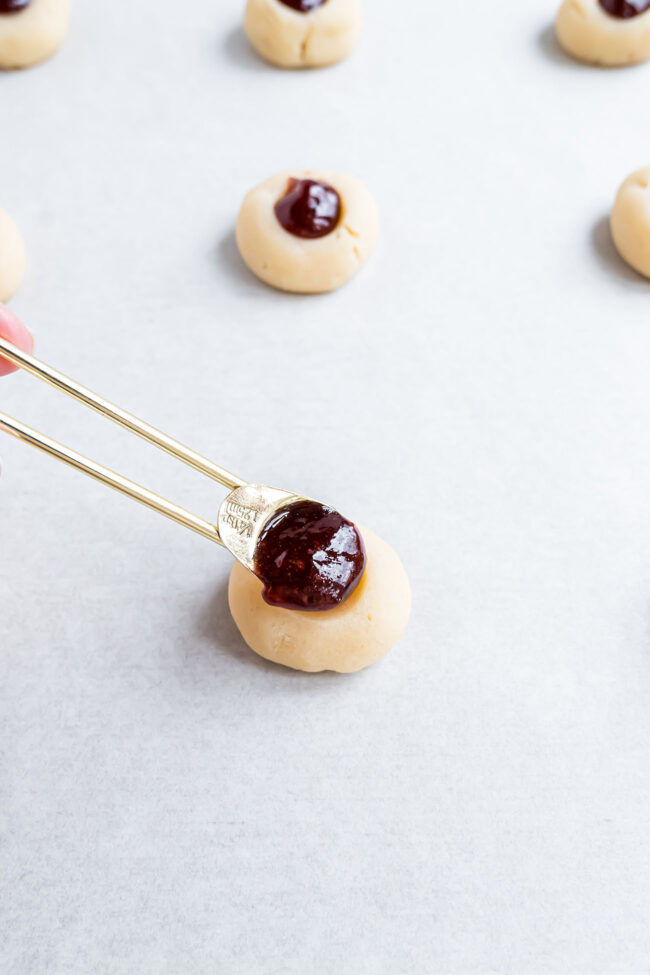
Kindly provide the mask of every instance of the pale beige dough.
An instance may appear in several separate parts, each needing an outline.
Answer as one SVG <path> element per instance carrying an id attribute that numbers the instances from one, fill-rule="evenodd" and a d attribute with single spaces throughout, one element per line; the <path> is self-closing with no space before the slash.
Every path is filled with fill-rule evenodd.
<path id="1" fill-rule="evenodd" d="M 330 0 L 306 14 L 298 11 L 277 0 L 248 0 L 244 18 L 244 27 L 251 44 L 265 59 L 278 66 L 288 68 L 320 67 L 339 62 L 349 55 L 357 43 L 362 27 L 361 0 Z"/>
<path id="2" fill-rule="evenodd" d="M 20 12 L 4 15 L 0 14 L 0 68 L 5 69 L 27 68 L 46 60 L 56 53 L 63 41 L 67 32 L 70 9 L 70 0 L 32 0 L 29 6 Z"/>
<path id="3" fill-rule="evenodd" d="M 22 237 L 14 221 L 5 211 L 0 209 L 0 302 L 4 303 L 10 299 L 17 290 L 23 279 L 26 266 L 26 252 Z"/>
<path id="4" fill-rule="evenodd" d="M 650 278 L 650 165 L 633 172 L 620 187 L 611 214 L 611 230 L 616 247 L 623 259 L 632 267 L 644 276 Z"/>
<path id="5" fill-rule="evenodd" d="M 564 0 L 557 15 L 556 30 L 559 42 L 570 55 L 582 61 L 604 66 L 621 66 L 637 63 L 650 58 L 650 10 L 628 19 L 616 18 L 606 12 L 597 0 Z"/>
<path id="6" fill-rule="evenodd" d="M 252 272 L 267 283 L 282 290 L 299 293 L 322 293 L 337 289 L 354 276 L 372 253 L 378 237 L 379 219 L 376 204 L 366 187 L 354 177 L 320 170 L 288 170 L 275 175 L 249 192 L 243 202 L 238 218 L 236 232 L 238 246 L 242 257 Z M 300 238 L 286 231 L 277 219 L 274 208 L 278 200 L 285 196 L 290 178 L 311 179 L 329 184 L 339 192 L 342 205 L 342 215 L 339 225 L 329 235 L 315 239 Z"/>
<path id="7" fill-rule="evenodd" d="M 347 600 L 334 609 L 324 612 L 301 612 L 270 606 L 262 598 L 262 583 L 237 561 L 231 572 L 229 586 L 229 604 L 234 620 L 247 644 L 260 656 L 293 669 L 311 672 L 327 670 L 348 673 L 363 669 L 383 657 L 401 637 L 407 625 L 411 607 L 411 594 L 409 582 L 401 561 L 392 548 L 370 531 L 361 529 L 367 552 L 367 567 L 357 588 Z"/>

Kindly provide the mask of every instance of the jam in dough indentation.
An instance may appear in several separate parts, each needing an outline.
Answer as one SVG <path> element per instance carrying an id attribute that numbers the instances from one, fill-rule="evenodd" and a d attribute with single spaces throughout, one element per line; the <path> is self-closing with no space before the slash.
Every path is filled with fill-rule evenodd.
<path id="1" fill-rule="evenodd" d="M 239 250 L 248 267 L 265 282 L 284 291 L 306 294 L 326 293 L 339 288 L 353 277 L 367 261 L 374 248 L 378 233 L 378 214 L 376 204 L 365 186 L 351 175 L 323 170 L 293 170 L 277 173 L 249 191 L 242 204 L 237 221 L 236 236 Z"/>
<path id="2" fill-rule="evenodd" d="M 312 672 L 327 670 L 343 673 L 352 673 L 372 664 L 385 655 L 398 641 L 407 625 L 411 604 L 410 586 L 403 565 L 394 550 L 365 527 L 360 529 L 367 552 L 367 564 L 359 584 L 347 600 L 324 612 L 297 612 L 269 604 L 263 597 L 263 582 L 239 562 L 235 562 L 230 576 L 228 599 L 233 618 L 245 641 L 257 654 L 276 663 L 298 670 Z"/>
<path id="3" fill-rule="evenodd" d="M 276 217 L 284 229 L 295 236 L 310 239 L 321 238 L 334 231 L 340 222 L 342 208 L 339 193 L 332 186 L 310 179 L 300 179 L 290 178 L 285 195 L 276 202 L 275 209 Z"/>
<path id="4" fill-rule="evenodd" d="M 263 597 L 268 604 L 294 610 L 311 611 L 325 611 L 337 606 L 350 596 L 361 580 L 366 564 L 365 546 L 356 526 L 333 509 L 314 501 L 306 500 L 290 504 L 280 509 L 269 521 L 261 533 L 255 552 L 255 573 L 264 584 Z"/>
<path id="5" fill-rule="evenodd" d="M 609 67 L 619 67 L 640 63 L 650 58 L 650 0 L 562 0 L 556 19 L 556 32 L 559 43 L 566 52 L 576 59 L 585 63 Z"/>
<path id="6" fill-rule="evenodd" d="M 328 0 L 278 0 L 283 4 L 301 13 L 308 13 L 314 10 L 328 2 Z"/>
<path id="7" fill-rule="evenodd" d="M 70 14 L 71 0 L 0 0 L 0 70 L 12 70 L 28 68 L 46 61 L 58 51 L 66 36 Z"/>
<path id="8" fill-rule="evenodd" d="M 650 7 L 650 0 L 599 0 L 600 6 L 610 15 L 622 19 L 627 19 L 635 17 L 647 11 Z"/>
<path id="9" fill-rule="evenodd" d="M 27 7 L 31 2 L 31 0 L 0 0 L 0 14 L 7 14 L 18 13 Z"/>

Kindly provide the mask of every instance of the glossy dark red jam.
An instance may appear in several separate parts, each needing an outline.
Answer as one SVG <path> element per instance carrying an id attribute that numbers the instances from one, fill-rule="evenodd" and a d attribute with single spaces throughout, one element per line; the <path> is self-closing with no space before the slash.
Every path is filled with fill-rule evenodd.
<path id="1" fill-rule="evenodd" d="M 31 0 L 0 0 L 0 14 L 7 14 L 18 13 L 30 4 Z"/>
<path id="2" fill-rule="evenodd" d="M 256 547 L 254 566 L 255 572 L 264 584 L 263 598 L 271 605 L 293 610 L 322 611 L 334 608 L 346 599 L 358 585 L 366 565 L 365 547 L 358 529 L 335 510 L 313 501 L 299 501 L 281 508 L 268 522 L 261 534 Z"/>
<path id="3" fill-rule="evenodd" d="M 639 15 L 650 9 L 650 0 L 599 0 L 601 7 L 610 15 L 622 19 L 628 19 Z"/>
<path id="4" fill-rule="evenodd" d="M 280 0 L 280 2 L 289 7 L 302 13 L 308 13 L 327 2 L 327 0 Z"/>
<path id="5" fill-rule="evenodd" d="M 299 180 L 291 178 L 288 183 L 286 194 L 275 204 L 275 213 L 278 220 L 285 230 L 298 237 L 313 239 L 323 237 L 335 230 L 341 218 L 342 209 L 340 196 L 334 188 L 326 184 L 312 180 Z"/>

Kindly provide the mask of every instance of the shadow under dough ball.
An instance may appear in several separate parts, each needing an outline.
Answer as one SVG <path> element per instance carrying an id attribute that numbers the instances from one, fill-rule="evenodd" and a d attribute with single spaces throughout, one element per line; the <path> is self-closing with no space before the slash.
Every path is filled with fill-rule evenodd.
<path id="1" fill-rule="evenodd" d="M 0 209 L 0 302 L 6 302 L 14 295 L 22 282 L 26 266 L 26 254 L 23 239 L 17 226 L 10 216 L 4 210 Z"/>
<path id="2" fill-rule="evenodd" d="M 650 165 L 633 172 L 624 182 L 618 191 L 611 215 L 610 224 L 615 245 L 622 258 L 635 270 L 650 279 Z"/>
<path id="3" fill-rule="evenodd" d="M 274 65 L 285 68 L 308 68 L 321 67 L 336 63 L 346 58 L 357 44 L 362 28 L 361 0 L 248 0 L 244 17 L 244 29 L 252 45 L 261 56 Z"/>
<path id="4" fill-rule="evenodd" d="M 298 293 L 320 293 L 334 291 L 352 278 L 368 259 L 376 244 L 379 226 L 377 207 L 370 193 L 360 181 L 348 175 L 312 170 L 289 170 L 275 175 L 250 191 L 245 198 L 239 213 L 236 232 L 238 246 L 243 259 L 252 272 L 265 282 L 281 290 Z"/>
<path id="5" fill-rule="evenodd" d="M 61 45 L 67 33 L 70 11 L 70 0 L 0 0 L 0 69 L 14 69 L 27 68 L 45 61 L 55 54 Z"/>
<path id="6" fill-rule="evenodd" d="M 556 31 L 559 42 L 569 55 L 581 61 L 597 65 L 612 67 L 630 65 L 650 59 L 650 0 L 563 0 L 556 19 Z"/>
<path id="7" fill-rule="evenodd" d="M 405 570 L 395 551 L 385 542 L 368 530 L 360 528 L 367 555 L 366 571 L 351 595 L 336 608 L 320 612 L 302 612 L 271 605 L 263 599 L 263 583 L 239 562 L 235 563 L 230 575 L 228 598 L 233 619 L 249 647 L 263 658 L 296 670 L 315 672 L 328 670 L 343 673 L 356 672 L 378 661 L 397 643 L 407 626 L 411 608 L 411 589 Z"/>

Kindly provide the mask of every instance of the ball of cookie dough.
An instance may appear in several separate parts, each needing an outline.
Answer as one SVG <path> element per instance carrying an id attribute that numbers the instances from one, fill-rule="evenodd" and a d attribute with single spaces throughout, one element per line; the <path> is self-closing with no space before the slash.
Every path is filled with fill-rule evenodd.
<path id="1" fill-rule="evenodd" d="M 351 176 L 323 171 L 287 170 L 272 177 L 249 192 L 244 200 L 238 217 L 236 235 L 240 253 L 250 270 L 265 282 L 281 290 L 299 293 L 322 293 L 337 289 L 355 275 L 371 254 L 377 241 L 379 222 L 377 207 L 369 192 L 361 182 Z"/>
<path id="2" fill-rule="evenodd" d="M 303 612 L 270 606 L 262 597 L 262 582 L 237 561 L 231 571 L 228 596 L 231 613 L 244 639 L 251 649 L 264 658 L 294 669 L 311 672 L 327 670 L 349 673 L 363 669 L 383 657 L 401 637 L 407 625 L 411 606 L 410 585 L 401 561 L 393 549 L 371 532 L 361 528 L 366 548 L 368 561 L 363 577 L 354 592 L 336 608 L 321 612 Z"/>
<path id="3" fill-rule="evenodd" d="M 26 264 L 26 255 L 25 248 L 21 234 L 13 220 L 5 211 L 0 209 L 0 302 L 4 302 L 10 299 L 18 288 L 24 276 Z"/>
<path id="4" fill-rule="evenodd" d="M 70 0 L 0 0 L 0 68 L 5 69 L 27 68 L 47 60 L 59 49 L 66 35 L 70 11 Z"/>
<path id="5" fill-rule="evenodd" d="M 612 235 L 617 249 L 621 256 L 630 266 L 643 275 L 650 278 L 650 166 L 646 166 L 630 175 L 621 186 L 616 197 L 610 220 Z"/>
<path id="6" fill-rule="evenodd" d="M 650 58 L 650 0 L 564 0 L 557 15 L 556 28 L 558 40 L 567 53 L 581 61 L 604 66 L 621 66 L 637 63 Z"/>
<path id="7" fill-rule="evenodd" d="M 248 0 L 244 20 L 244 28 L 253 47 L 269 62 L 284 68 L 319 67 L 339 62 L 348 56 L 357 43 L 361 30 L 362 21 L 360 0 Z"/>
<path id="8" fill-rule="evenodd" d="M 32 353 L 34 345 L 34 339 L 31 333 L 15 315 L 4 305 L 0 304 L 0 337 L 28 353 Z M 0 356 L 0 376 L 4 376 L 16 371 L 19 368 Z"/>

